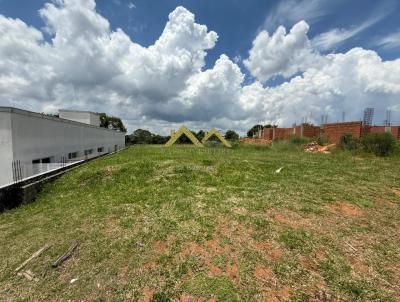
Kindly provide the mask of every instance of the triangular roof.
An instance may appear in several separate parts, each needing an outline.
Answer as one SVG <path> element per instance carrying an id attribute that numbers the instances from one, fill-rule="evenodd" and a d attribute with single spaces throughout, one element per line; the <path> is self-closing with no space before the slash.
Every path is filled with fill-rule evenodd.
<path id="1" fill-rule="evenodd" d="M 170 140 L 164 145 L 167 146 L 172 146 L 182 135 L 186 135 L 189 139 L 194 145 L 199 147 L 203 147 L 203 145 L 201 143 L 193 134 L 187 127 L 183 126 L 177 131 L 172 133 L 171 136 Z"/>
<path id="2" fill-rule="evenodd" d="M 232 147 L 230 143 L 224 138 L 216 128 L 214 128 L 210 130 L 212 131 L 207 132 L 202 140 L 202 142 L 203 144 L 214 135 L 221 141 L 221 143 L 227 147 L 231 148 Z"/>

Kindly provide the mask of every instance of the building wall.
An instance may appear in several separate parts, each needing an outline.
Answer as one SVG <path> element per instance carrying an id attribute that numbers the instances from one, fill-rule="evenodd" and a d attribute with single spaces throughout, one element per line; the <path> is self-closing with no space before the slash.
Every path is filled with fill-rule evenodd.
<path id="1" fill-rule="evenodd" d="M 399 130 L 400 126 L 368 126 L 363 128 L 363 133 L 391 133 L 395 139 L 400 139 L 400 134 Z"/>
<path id="2" fill-rule="evenodd" d="M 114 151 L 116 145 L 118 150 L 125 146 L 125 134 L 120 132 L 57 118 L 49 117 L 39 114 L 12 108 L 11 117 L 12 130 L 10 135 L 12 135 L 12 152 L 6 151 L 14 156 L 8 158 L 6 165 L 11 167 L 11 161 L 20 160 L 23 167 L 23 175 L 31 175 L 33 167 L 31 162 L 34 160 L 49 158 L 51 163 L 61 163 L 63 159 L 68 159 L 68 154 L 74 152 L 78 152 L 76 160 L 85 158 L 85 150 L 92 150 L 90 157 Z M 104 148 L 104 152 L 97 152 L 100 147 Z M 9 178 L 10 175 L 2 176 Z M 12 181 L 12 173 L 11 175 L 10 182 Z"/>
<path id="3" fill-rule="evenodd" d="M 273 138 L 273 128 L 265 128 L 261 130 L 261 134 L 260 138 L 266 140 L 272 140 Z"/>
<path id="4" fill-rule="evenodd" d="M 307 138 L 315 138 L 319 136 L 320 136 L 320 127 L 318 126 L 310 125 L 304 124 L 306 125 L 300 125 L 295 127 L 295 135 L 300 138 L 306 137 Z"/>
<path id="5" fill-rule="evenodd" d="M 59 110 L 59 116 L 60 118 L 79 122 L 95 126 L 100 126 L 100 117 L 98 114 L 91 112 L 84 111 L 68 110 L 63 109 Z"/>
<path id="6" fill-rule="evenodd" d="M 294 129 L 295 128 L 274 128 L 273 133 L 274 131 L 273 138 L 274 140 L 279 139 L 288 139 L 291 135 L 295 134 Z"/>
<path id="7" fill-rule="evenodd" d="M 8 183 L 13 181 L 12 167 L 13 156 L 12 149 L 11 123 L 11 113 L 5 112 L 0 111 L 0 185 Z"/>
<path id="8" fill-rule="evenodd" d="M 324 132 L 324 136 L 329 142 L 333 143 L 337 143 L 339 142 L 341 137 L 345 134 L 350 134 L 355 138 L 359 139 L 361 137 L 362 131 L 362 122 L 347 122 L 343 123 L 337 123 L 327 124 L 323 125 Z"/>

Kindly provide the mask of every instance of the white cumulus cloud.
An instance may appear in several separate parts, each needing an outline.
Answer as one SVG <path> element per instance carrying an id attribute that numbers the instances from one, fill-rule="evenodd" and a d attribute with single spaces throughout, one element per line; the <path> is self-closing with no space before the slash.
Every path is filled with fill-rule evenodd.
<path id="1" fill-rule="evenodd" d="M 152 45 L 145 47 L 137 43 L 121 29 L 112 30 L 108 21 L 96 11 L 95 0 L 59 0 L 46 4 L 39 12 L 45 23 L 45 29 L 40 30 L 28 25 L 21 20 L 0 15 L 0 104 L 38 111 L 54 111 L 59 108 L 72 108 L 105 112 L 121 116 L 128 125 L 130 130 L 141 127 L 164 133 L 184 123 L 195 129 L 217 127 L 224 129 L 233 128 L 243 132 L 257 122 L 278 123 L 282 126 L 288 126 L 306 116 L 317 121 L 321 114 L 327 114 L 334 120 L 345 110 L 349 118 L 358 119 L 364 107 L 392 108 L 394 117 L 400 110 L 398 103 L 400 96 L 400 60 L 383 61 L 376 52 L 357 48 L 344 53 L 323 55 L 314 49 L 307 35 L 310 26 L 301 20 L 288 32 L 281 26 L 271 35 L 264 30 L 257 36 L 244 64 L 257 80 L 249 83 L 239 66 L 223 53 L 211 69 L 205 69 L 205 59 L 207 52 L 217 44 L 218 35 L 203 25 L 196 23 L 194 14 L 180 6 L 171 12 L 162 34 Z M 266 80 L 278 75 L 288 78 L 286 82 L 274 87 L 265 86 Z M 51 36 L 44 40 L 44 31 Z"/>
<path id="2" fill-rule="evenodd" d="M 271 37 L 267 31 L 260 32 L 253 42 L 253 46 L 249 53 L 249 58 L 244 61 L 244 65 L 248 68 L 252 75 L 263 82 L 274 76 L 281 75 L 287 78 L 292 76 L 298 72 L 314 66 L 319 66 L 321 60 L 321 56 L 313 51 L 307 35 L 310 26 L 304 21 L 300 21 L 292 27 L 288 34 L 283 26 L 279 27 Z"/>

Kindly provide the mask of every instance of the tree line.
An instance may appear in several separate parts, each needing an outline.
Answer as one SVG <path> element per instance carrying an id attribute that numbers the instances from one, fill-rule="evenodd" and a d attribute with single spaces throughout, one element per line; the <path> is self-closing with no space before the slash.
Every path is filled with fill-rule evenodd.
<path id="1" fill-rule="evenodd" d="M 142 129 L 137 129 L 131 134 L 126 136 L 126 144 L 165 144 L 170 138 L 170 136 L 164 136 L 152 133 L 148 130 Z M 228 130 L 225 135 L 226 140 L 235 141 L 239 140 L 239 135 L 233 130 Z M 197 132 L 191 131 L 194 136 L 200 141 L 205 137 L 206 131 L 200 130 Z M 191 142 L 184 134 L 179 138 L 178 143 L 183 144 L 191 144 Z M 210 138 L 210 141 L 218 141 L 218 139 L 214 136 Z"/>

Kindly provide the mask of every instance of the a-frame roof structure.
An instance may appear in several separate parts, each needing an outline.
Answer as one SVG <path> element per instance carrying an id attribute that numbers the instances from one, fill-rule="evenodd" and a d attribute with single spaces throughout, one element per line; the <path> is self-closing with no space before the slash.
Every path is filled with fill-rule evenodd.
<path id="1" fill-rule="evenodd" d="M 224 138 L 216 128 L 214 128 L 207 132 L 202 140 L 203 145 L 207 140 L 208 140 L 214 135 L 220 140 L 222 144 L 229 148 L 231 148 L 232 147 L 230 143 Z"/>
<path id="2" fill-rule="evenodd" d="M 170 137 L 169 141 L 164 145 L 168 147 L 173 145 L 182 135 L 186 135 L 192 143 L 196 146 L 200 147 L 204 147 L 202 144 L 193 134 L 186 126 L 182 126 L 178 131 L 174 132 L 171 135 L 171 139 Z"/>

